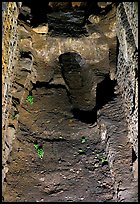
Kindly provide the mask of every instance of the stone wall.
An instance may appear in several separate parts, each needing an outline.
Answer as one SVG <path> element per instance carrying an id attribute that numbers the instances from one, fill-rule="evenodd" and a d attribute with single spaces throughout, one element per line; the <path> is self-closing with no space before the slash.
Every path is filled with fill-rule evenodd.
<path id="1" fill-rule="evenodd" d="M 138 196 L 138 129 L 138 7 L 136 2 L 124 2 L 118 4 L 117 8 L 116 17 L 116 27 L 118 43 L 117 63 L 115 75 L 115 79 L 117 80 L 117 86 L 115 87 L 116 91 L 115 90 L 116 97 L 101 108 L 97 113 L 97 120 L 100 131 L 102 142 L 106 144 L 106 152 L 108 156 L 109 165 L 114 183 L 114 200 L 117 202 L 137 202 Z"/>
<path id="2" fill-rule="evenodd" d="M 20 1 L 19 3 L 13 2 L 3 2 L 2 5 L 2 184 L 8 170 L 7 164 L 9 155 L 10 151 L 11 153 L 12 142 L 15 132 L 15 127 L 9 123 L 9 120 L 8 120 L 12 102 L 12 98 L 11 94 L 12 84 L 14 78 L 15 68 L 15 63 L 17 60 L 17 37 L 18 39 L 17 30 L 17 20 L 19 11 Z"/>
<path id="3" fill-rule="evenodd" d="M 32 54 L 40 53 L 41 47 L 46 46 L 43 43 L 37 47 L 38 44 L 34 43 L 37 37 L 38 40 L 44 36 L 39 37 L 39 35 L 34 32 L 31 36 L 34 45 L 32 48 L 32 43 L 29 39 L 20 38 L 18 42 L 17 20 L 21 3 L 11 2 L 2 2 L 2 10 L 3 8 L 2 17 L 3 22 L 2 33 L 2 155 L 2 184 L 8 171 L 8 163 L 9 155 L 12 149 L 12 142 L 14 138 L 18 121 L 18 112 L 15 103 L 19 103 L 21 105 L 22 101 L 27 97 L 28 93 L 32 86 L 30 82 L 35 83 L 41 79 L 38 79 L 40 72 L 36 67 L 39 67 L 40 62 L 34 60 L 34 65 Z M 119 51 L 118 56 L 117 69 L 115 78 L 117 79 L 118 87 L 123 99 L 128 127 L 128 136 L 135 152 L 135 153 L 138 158 L 138 28 L 138 6 L 137 2 L 123 2 L 118 5 L 117 10 L 117 35 L 119 43 Z M 55 44 L 50 43 L 50 49 L 55 56 L 62 54 L 63 50 L 59 49 L 66 46 L 60 46 L 60 42 Z M 29 56 L 23 57 L 23 63 L 22 60 L 22 56 L 20 61 L 18 61 L 18 53 L 19 51 L 30 52 Z M 42 72 L 42 81 L 50 81 L 53 75 L 52 71 L 46 80 L 46 68 L 44 73 Z M 42 52 L 49 56 L 49 46 Z M 22 49 L 18 51 L 17 47 L 17 43 L 23 44 Z M 24 63 L 28 64 L 29 70 L 24 70 Z M 23 28 L 19 27 L 19 32 L 23 32 Z M 78 45 L 74 40 L 72 40 L 73 45 Z M 56 49 L 56 55 L 53 50 L 54 46 L 58 49 Z M 24 32 L 28 35 L 26 28 L 25 28 Z M 91 44 L 91 40 L 89 36 L 89 41 Z M 104 41 L 100 41 L 102 45 Z M 76 46 L 76 50 L 80 50 Z M 39 74 L 36 74 L 38 70 Z M 65 45 L 67 43 L 66 39 Z M 46 66 L 40 64 L 44 67 Z"/>
<path id="4" fill-rule="evenodd" d="M 128 129 L 129 131 L 128 136 L 133 146 L 133 148 L 137 157 L 138 157 L 138 2 L 123 2 L 118 5 L 117 10 L 117 35 L 119 43 L 119 50 L 117 66 L 117 71 L 116 75 L 118 84 L 119 85 L 119 89 L 122 94 L 122 95 L 124 102 L 126 117 L 128 124 Z"/>

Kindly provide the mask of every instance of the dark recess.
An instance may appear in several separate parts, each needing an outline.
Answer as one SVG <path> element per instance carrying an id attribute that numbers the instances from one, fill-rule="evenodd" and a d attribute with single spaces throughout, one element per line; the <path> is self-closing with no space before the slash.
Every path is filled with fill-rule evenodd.
<path id="1" fill-rule="evenodd" d="M 96 106 L 93 110 L 89 111 L 84 111 L 77 109 L 72 109 L 72 112 L 75 118 L 82 122 L 89 124 L 94 124 L 97 120 L 97 110 L 101 109 L 102 107 L 103 106 L 110 101 L 117 95 L 115 94 L 114 93 L 114 88 L 116 84 L 116 81 L 110 79 L 109 75 L 107 75 L 103 81 L 97 85 L 96 96 Z"/>
<path id="2" fill-rule="evenodd" d="M 134 163 L 136 161 L 137 157 L 133 148 L 132 146 L 132 163 Z"/>
<path id="3" fill-rule="evenodd" d="M 116 85 L 117 84 L 116 80 L 111 80 L 108 74 L 103 81 L 97 85 L 96 94 L 96 106 L 97 110 L 102 108 L 102 106 L 103 106 L 110 101 L 117 95 L 115 94 L 114 93 L 114 88 Z"/>
<path id="4" fill-rule="evenodd" d="M 94 124 L 97 120 L 97 112 L 96 108 L 90 111 L 84 111 L 77 109 L 72 109 L 72 112 L 75 118 L 80 121 L 88 124 Z"/>
<path id="5" fill-rule="evenodd" d="M 13 124 L 9 124 L 8 128 L 9 127 L 14 128 L 15 130 L 15 126 Z"/>
<path id="6" fill-rule="evenodd" d="M 36 1 L 23 1 L 22 4 L 23 2 L 22 6 L 26 6 L 30 8 L 31 8 L 31 12 L 30 16 L 31 22 L 31 26 L 35 27 L 39 26 L 39 25 L 47 22 L 47 14 L 49 9 L 48 4 L 50 2 L 46 1 L 41 1 L 43 2 L 39 3 Z M 26 17 L 21 14 L 19 15 L 19 19 L 23 20 L 27 20 L 25 19 Z"/>
<path id="7" fill-rule="evenodd" d="M 112 9 L 112 3 L 111 5 L 107 5 L 107 6 L 106 8 L 102 8 L 98 6 L 98 2 L 94 1 L 87 1 L 87 4 L 85 10 L 85 23 L 87 22 L 88 24 L 89 20 L 88 22 L 88 18 L 91 14 L 103 16 L 104 14 L 104 16 L 108 14 L 107 13 Z"/>
<path id="8" fill-rule="evenodd" d="M 20 53 L 20 57 L 23 58 L 28 58 L 32 60 L 32 56 L 31 58 L 32 53 L 30 51 L 28 52 L 21 51 Z"/>
<path id="9" fill-rule="evenodd" d="M 36 89 L 37 88 L 42 88 L 43 87 L 47 89 L 52 88 L 57 88 L 55 89 L 60 88 L 66 89 L 67 88 L 63 85 L 59 84 L 48 84 L 51 82 L 41 82 L 37 81 L 36 84 L 33 84 L 33 89 L 32 90 Z"/>

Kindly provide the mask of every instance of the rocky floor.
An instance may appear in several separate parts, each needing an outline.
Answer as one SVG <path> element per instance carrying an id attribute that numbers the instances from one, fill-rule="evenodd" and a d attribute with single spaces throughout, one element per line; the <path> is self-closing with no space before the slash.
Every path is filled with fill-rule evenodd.
<path id="1" fill-rule="evenodd" d="M 51 201 L 62 202 L 66 201 L 69 202 L 80 202 L 84 201 L 95 202 L 109 202 L 113 200 L 113 184 L 108 163 L 103 161 L 106 156 L 105 153 L 105 148 L 101 141 L 98 129 L 96 125 L 87 124 L 75 119 L 71 111 L 71 105 L 68 99 L 66 90 L 64 87 L 52 86 L 49 88 L 41 87 L 32 91 L 33 99 L 33 105 L 25 101 L 20 109 L 19 126 L 17 133 L 17 138 L 15 139 L 12 154 L 12 159 L 7 176 L 7 183 L 4 197 L 4 201 L 11 202 L 53 202 Z M 44 156 L 42 161 L 38 156 L 34 146 L 35 139 L 43 144 L 44 152 Z M 86 140 L 81 140 L 83 136 Z"/>

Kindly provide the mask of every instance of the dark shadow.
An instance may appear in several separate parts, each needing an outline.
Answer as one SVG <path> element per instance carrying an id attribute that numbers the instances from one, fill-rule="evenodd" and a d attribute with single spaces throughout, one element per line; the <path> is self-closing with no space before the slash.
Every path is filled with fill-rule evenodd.
<path id="1" fill-rule="evenodd" d="M 132 163 L 134 163 L 136 161 L 137 157 L 135 152 L 132 146 Z"/>
<path id="2" fill-rule="evenodd" d="M 26 6 L 30 8 L 31 10 L 31 15 L 30 13 L 31 19 L 31 26 L 36 27 L 41 24 L 46 23 L 47 23 L 47 12 L 49 8 L 48 5 L 49 2 L 47 1 L 43 1 L 40 3 L 36 2 L 38 1 L 34 1 L 30 0 L 32 1 L 24 1 L 22 2 L 22 6 Z M 21 14 L 19 14 L 19 18 L 20 20 L 24 20 L 24 21 L 26 20 L 26 16 L 25 16 Z"/>
<path id="3" fill-rule="evenodd" d="M 74 118 L 75 118 L 80 121 L 88 124 L 94 124 L 97 120 L 97 112 L 96 108 L 90 111 L 84 111 L 77 109 L 73 109 L 71 110 L 74 116 Z"/>
<path id="4" fill-rule="evenodd" d="M 110 101 L 115 97 L 116 97 L 116 94 L 114 94 L 114 88 L 116 84 L 116 81 L 109 78 L 109 75 L 107 75 L 103 81 L 97 85 L 96 94 L 96 106 L 93 110 L 89 111 L 84 111 L 77 109 L 72 109 L 72 112 L 75 118 L 82 122 L 89 124 L 94 124 L 97 120 L 97 110 L 101 109 L 102 107 L 103 106 Z"/>
<path id="5" fill-rule="evenodd" d="M 46 1 L 42 1 L 41 3 L 36 2 L 38 1 L 33 1 L 32 5 L 31 6 L 31 13 L 33 17 L 32 20 L 31 24 L 33 27 L 37 27 L 39 25 L 43 23 L 47 23 L 47 17 L 48 3 L 50 3 Z"/>
<path id="6" fill-rule="evenodd" d="M 20 54 L 20 58 L 28 58 L 32 60 L 32 54 L 29 50 L 28 52 L 21 51 Z"/>
<path id="7" fill-rule="evenodd" d="M 88 17 L 91 15 L 96 15 L 103 16 L 107 15 L 108 12 L 112 9 L 112 5 L 107 5 L 104 9 L 98 6 L 98 2 L 94 1 L 87 1 L 87 4 L 85 10 L 85 23 L 87 22 L 88 24 Z"/>
<path id="8" fill-rule="evenodd" d="M 96 94 L 96 106 L 97 110 L 102 108 L 102 106 L 103 106 L 110 101 L 117 95 L 115 94 L 114 93 L 114 88 L 117 82 L 115 81 L 117 80 L 111 80 L 108 74 L 103 81 L 97 85 Z"/>

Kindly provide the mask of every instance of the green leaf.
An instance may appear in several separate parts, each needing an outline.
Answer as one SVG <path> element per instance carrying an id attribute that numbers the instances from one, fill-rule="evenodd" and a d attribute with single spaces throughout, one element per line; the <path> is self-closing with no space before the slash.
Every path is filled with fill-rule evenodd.
<path id="1" fill-rule="evenodd" d="M 81 139 L 81 143 L 83 144 L 86 143 L 87 139 L 87 138 L 83 136 Z"/>
<path id="2" fill-rule="evenodd" d="M 38 144 L 34 144 L 34 146 L 37 150 L 39 146 Z"/>
<path id="3" fill-rule="evenodd" d="M 44 154 L 44 150 L 42 148 L 37 150 L 38 152 L 38 156 L 42 159 Z"/>
<path id="4" fill-rule="evenodd" d="M 108 162 L 107 158 L 102 158 L 101 161 L 102 164 L 107 163 L 108 163 Z"/>
<path id="5" fill-rule="evenodd" d="M 30 103 L 31 104 L 33 104 L 33 96 L 29 95 L 28 97 L 27 95 L 26 101 Z"/>

